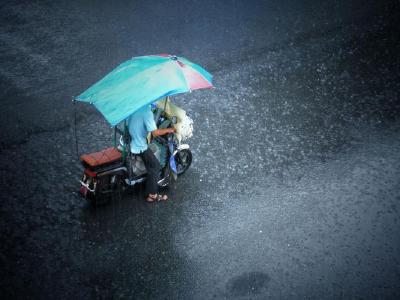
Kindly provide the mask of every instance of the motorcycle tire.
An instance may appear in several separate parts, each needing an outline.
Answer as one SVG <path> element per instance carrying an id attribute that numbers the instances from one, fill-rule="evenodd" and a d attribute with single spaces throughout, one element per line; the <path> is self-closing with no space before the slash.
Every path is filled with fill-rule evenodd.
<path id="1" fill-rule="evenodd" d="M 174 157 L 176 165 L 177 173 L 178 176 L 184 174 L 190 166 L 192 162 L 192 154 L 190 150 L 188 149 L 182 149 L 177 152 Z"/>
<path id="2" fill-rule="evenodd" d="M 104 206 L 108 204 L 113 200 L 120 199 L 122 191 L 122 184 L 119 176 L 113 176 L 106 176 L 97 179 L 97 181 L 95 193 L 92 197 L 88 198 L 89 203 L 93 206 Z"/>

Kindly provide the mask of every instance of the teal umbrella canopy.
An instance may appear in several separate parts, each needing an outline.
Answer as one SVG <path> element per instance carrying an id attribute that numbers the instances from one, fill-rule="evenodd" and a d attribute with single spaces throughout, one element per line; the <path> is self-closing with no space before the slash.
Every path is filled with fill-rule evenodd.
<path id="1" fill-rule="evenodd" d="M 212 75 L 201 67 L 183 58 L 164 54 L 159 55 L 135 57 L 121 64 L 111 72 L 74 99 L 76 100 L 91 103 L 101 112 L 109 123 L 114 126 L 128 117 L 142 107 L 162 98 L 176 94 L 182 93 L 201 88 L 208 88 L 212 87 Z"/>

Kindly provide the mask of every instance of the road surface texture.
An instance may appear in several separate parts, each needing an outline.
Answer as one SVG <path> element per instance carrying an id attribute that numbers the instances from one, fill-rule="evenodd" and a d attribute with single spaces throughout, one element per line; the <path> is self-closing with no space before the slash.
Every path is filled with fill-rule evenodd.
<path id="1" fill-rule="evenodd" d="M 0 93 L 1 97 L 0 182 L 1 194 L 0 217 L 0 299 L 400 299 L 400 146 L 399 1 L 298 1 L 280 0 L 258 1 L 3 1 L 0 5 Z M 105 207 L 93 209 L 77 194 L 82 170 L 75 151 L 74 118 L 72 99 L 123 61 L 135 55 L 170 53 L 183 56 L 203 66 L 214 75 L 215 88 L 174 97 L 174 101 L 186 109 L 195 122 L 195 136 L 189 141 L 194 155 L 192 167 L 170 187 L 170 200 L 164 203 L 144 203 L 142 187 Z M 80 154 L 112 146 L 112 131 L 100 114 L 91 105 L 77 103 L 77 135 Z"/>

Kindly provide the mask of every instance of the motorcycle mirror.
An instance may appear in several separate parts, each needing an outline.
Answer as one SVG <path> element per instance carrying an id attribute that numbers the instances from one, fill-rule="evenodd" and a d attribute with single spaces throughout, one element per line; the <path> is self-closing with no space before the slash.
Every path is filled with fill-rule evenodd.
<path id="1" fill-rule="evenodd" d="M 173 125 L 177 124 L 177 117 L 176 116 L 172 116 L 171 120 L 172 124 L 175 124 Z"/>

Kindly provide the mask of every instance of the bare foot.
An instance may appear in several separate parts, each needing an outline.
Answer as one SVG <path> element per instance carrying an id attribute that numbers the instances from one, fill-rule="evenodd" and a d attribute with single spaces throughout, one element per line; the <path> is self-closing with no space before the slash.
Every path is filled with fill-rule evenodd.
<path id="1" fill-rule="evenodd" d="M 147 198 L 146 199 L 147 202 L 152 202 L 159 201 L 158 199 L 158 195 L 156 194 L 149 194 Z"/>
<path id="2" fill-rule="evenodd" d="M 157 198 L 158 201 L 167 201 L 168 200 L 168 196 L 165 194 L 163 195 L 159 194 Z"/>

